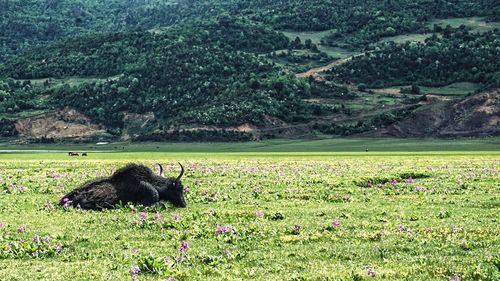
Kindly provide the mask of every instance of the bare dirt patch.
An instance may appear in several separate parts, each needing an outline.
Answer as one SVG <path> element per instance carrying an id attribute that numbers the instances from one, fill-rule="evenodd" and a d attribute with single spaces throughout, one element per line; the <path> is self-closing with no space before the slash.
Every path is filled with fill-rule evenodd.
<path id="1" fill-rule="evenodd" d="M 67 107 L 66 108 L 56 111 L 20 119 L 16 121 L 15 126 L 20 138 L 27 139 L 38 139 L 42 138 L 63 139 L 87 139 L 106 135 L 106 131 L 98 125 L 92 123 L 88 117 L 74 109 Z"/>

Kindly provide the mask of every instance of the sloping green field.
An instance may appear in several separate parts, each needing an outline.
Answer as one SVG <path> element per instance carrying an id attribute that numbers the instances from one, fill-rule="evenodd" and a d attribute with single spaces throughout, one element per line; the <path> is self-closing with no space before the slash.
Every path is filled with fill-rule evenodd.
<path id="1" fill-rule="evenodd" d="M 139 152 L 90 154 L 87 158 L 72 158 L 61 153 L 0 154 L 0 280 L 165 280 L 170 277 L 180 280 L 421 280 L 448 280 L 458 275 L 464 280 L 498 280 L 500 276 L 499 180 L 500 154 L 496 145 L 482 152 L 386 152 L 270 153 L 150 152 Z M 155 163 L 168 164 L 167 174 L 174 176 L 178 173 L 177 161 L 181 161 L 188 169 L 183 181 L 188 190 L 186 196 L 189 208 L 144 209 L 139 206 L 129 206 L 106 212 L 91 212 L 59 207 L 56 202 L 64 194 L 88 180 L 106 175 L 132 160 L 153 167 Z"/>

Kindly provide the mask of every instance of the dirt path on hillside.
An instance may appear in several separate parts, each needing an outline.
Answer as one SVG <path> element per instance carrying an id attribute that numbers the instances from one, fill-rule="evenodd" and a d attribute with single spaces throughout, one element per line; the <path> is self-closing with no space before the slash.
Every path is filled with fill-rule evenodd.
<path id="1" fill-rule="evenodd" d="M 369 117 L 375 116 L 396 110 L 412 107 L 414 105 L 402 105 L 400 106 L 392 107 L 379 110 L 373 110 L 366 113 L 362 113 L 356 116 L 332 117 L 319 120 L 310 121 L 306 123 L 300 124 L 282 126 L 278 126 L 270 128 L 253 129 L 253 132 L 264 133 L 268 133 L 274 131 L 284 130 L 289 129 L 296 129 L 303 128 L 309 131 L 314 125 L 319 124 L 329 124 L 333 122 L 337 122 L 356 121 L 368 118 Z"/>
<path id="2" fill-rule="evenodd" d="M 360 53 L 362 54 L 357 54 L 346 58 L 337 60 L 325 66 L 314 68 L 302 73 L 297 73 L 296 76 L 298 78 L 307 78 L 311 76 L 312 76 L 317 79 L 320 77 L 320 73 L 326 72 L 327 71 L 336 66 L 338 66 L 346 63 L 350 61 L 354 58 L 365 54 L 367 53 Z"/>

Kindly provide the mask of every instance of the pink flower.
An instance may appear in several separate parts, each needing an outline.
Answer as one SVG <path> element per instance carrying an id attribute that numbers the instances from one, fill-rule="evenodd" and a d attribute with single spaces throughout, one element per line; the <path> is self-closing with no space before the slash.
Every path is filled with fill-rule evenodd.
<path id="1" fill-rule="evenodd" d="M 174 222 L 178 222 L 182 219 L 181 218 L 179 215 L 172 212 L 173 213 L 170 213 L 171 216 Z"/>
<path id="2" fill-rule="evenodd" d="M 46 210 L 48 210 L 52 208 L 52 206 L 50 202 L 45 202 L 47 203 L 44 203 L 43 209 Z"/>
<path id="3" fill-rule="evenodd" d="M 293 234 L 298 235 L 300 233 L 301 227 L 300 225 L 296 224 L 291 227 L 292 231 Z"/>
<path id="4" fill-rule="evenodd" d="M 34 237 L 33 235 L 32 241 L 35 243 L 39 244 L 41 243 L 41 239 L 40 236 L 36 235 Z"/>
<path id="5" fill-rule="evenodd" d="M 72 202 L 73 201 L 69 200 L 69 198 L 63 198 L 63 208 L 65 208 L 65 209 L 69 207 Z"/>
<path id="6" fill-rule="evenodd" d="M 140 212 L 139 215 L 139 219 L 141 222 L 145 220 L 146 220 L 147 216 L 147 213 L 145 212 Z"/>
<path id="7" fill-rule="evenodd" d="M 21 227 L 16 228 L 16 232 L 19 233 L 24 233 L 25 231 L 25 227 L 23 226 L 19 226 Z"/>
<path id="8" fill-rule="evenodd" d="M 406 179 L 406 183 L 410 184 L 414 182 L 413 178 L 411 176 Z"/>
<path id="9" fill-rule="evenodd" d="M 406 227 L 404 225 L 400 224 L 399 223 L 398 228 L 400 231 L 405 231 L 406 229 Z"/>
<path id="10" fill-rule="evenodd" d="M 188 242 L 184 241 L 182 241 L 180 245 L 179 250 L 181 252 L 187 251 L 189 248 Z"/>
<path id="11" fill-rule="evenodd" d="M 233 227 L 229 225 L 225 226 L 219 226 L 219 224 L 216 228 L 216 232 L 219 234 L 225 234 L 234 232 L 234 228 Z"/>
<path id="12" fill-rule="evenodd" d="M 162 218 L 162 217 L 161 213 L 156 213 L 154 219 L 155 217 L 155 221 L 160 222 Z"/>
<path id="13" fill-rule="evenodd" d="M 183 188 L 183 193 L 188 193 L 190 190 L 188 186 L 187 186 Z"/>
<path id="14" fill-rule="evenodd" d="M 371 277 L 375 277 L 376 276 L 376 272 L 373 268 L 369 268 L 367 272 L 367 275 Z"/>
<path id="15" fill-rule="evenodd" d="M 426 190 L 426 188 L 422 186 L 416 186 L 415 189 L 416 192 L 422 192 Z"/>
<path id="16" fill-rule="evenodd" d="M 452 281 L 461 281 L 461 277 L 457 275 L 456 275 L 452 277 L 451 280 Z"/>
<path id="17" fill-rule="evenodd" d="M 140 268 L 137 266 L 133 266 L 129 269 L 129 273 L 135 275 L 141 274 L 140 273 Z"/>
<path id="18" fill-rule="evenodd" d="M 334 219 L 331 224 L 333 228 L 336 228 L 340 226 L 340 221 L 338 219 Z"/>
<path id="19" fill-rule="evenodd" d="M 264 212 L 260 211 L 258 211 L 255 213 L 257 218 L 264 218 Z"/>

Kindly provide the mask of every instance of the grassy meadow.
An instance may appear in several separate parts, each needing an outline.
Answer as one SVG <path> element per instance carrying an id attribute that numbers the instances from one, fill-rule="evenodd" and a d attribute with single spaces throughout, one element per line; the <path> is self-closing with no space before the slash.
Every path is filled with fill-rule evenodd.
<path id="1" fill-rule="evenodd" d="M 458 276 L 463 280 L 496 280 L 500 279 L 499 194 L 500 147 L 498 138 L 476 140 L 360 140 L 274 141 L 234 144 L 113 144 L 104 147 L 76 146 L 33 146 L 14 151 L 17 147 L 1 145 L 0 166 L 0 280 L 51 280 L 373 280 L 450 280 Z M 183 180 L 188 207 L 184 209 L 167 208 L 149 209 L 131 205 L 104 212 L 85 211 L 57 206 L 57 201 L 64 194 L 88 180 L 110 174 L 114 170 L 132 161 L 154 167 L 156 162 L 167 164 L 167 175 L 176 176 L 179 169 L 175 162 L 183 162 L 187 171 Z M 89 157 L 69 157 L 63 151 L 89 151 Z"/>

